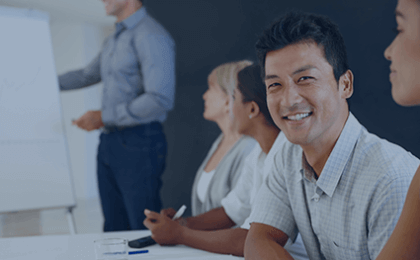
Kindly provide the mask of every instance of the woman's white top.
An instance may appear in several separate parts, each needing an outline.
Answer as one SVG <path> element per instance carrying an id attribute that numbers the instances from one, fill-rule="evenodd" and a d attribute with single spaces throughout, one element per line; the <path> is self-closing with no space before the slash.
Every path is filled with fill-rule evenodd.
<path id="1" fill-rule="evenodd" d="M 264 153 L 258 144 L 254 147 L 253 151 L 248 155 L 245 161 L 240 178 L 236 186 L 221 202 L 224 209 L 229 218 L 242 228 L 249 229 L 250 227 L 249 217 L 251 212 L 252 206 L 258 192 L 269 172 L 274 162 L 274 156 L 278 149 L 280 143 L 285 141 L 285 136 L 279 134 L 268 154 Z M 289 239 L 284 248 L 290 253 L 295 260 L 304 260 L 309 259 L 303 244 L 300 233 L 293 244 Z"/>
<path id="2" fill-rule="evenodd" d="M 214 175 L 215 171 L 216 170 L 213 170 L 209 172 L 207 172 L 203 170 L 202 173 L 202 174 L 198 182 L 197 191 L 197 195 L 200 201 L 203 203 L 205 202 L 206 196 L 209 186 L 210 183 Z"/>
<path id="3" fill-rule="evenodd" d="M 198 183 L 208 162 L 216 151 L 223 138 L 223 133 L 214 142 L 206 157 L 200 166 L 194 179 L 191 195 L 191 205 L 192 215 L 195 216 L 202 214 L 215 208 L 221 207 L 221 200 L 227 196 L 227 195 L 236 185 L 242 172 L 242 168 L 246 158 L 253 149 L 257 142 L 251 137 L 243 135 L 239 139 L 222 158 L 214 170 L 215 170 L 214 177 L 210 180 L 204 202 L 203 202 L 197 197 Z"/>

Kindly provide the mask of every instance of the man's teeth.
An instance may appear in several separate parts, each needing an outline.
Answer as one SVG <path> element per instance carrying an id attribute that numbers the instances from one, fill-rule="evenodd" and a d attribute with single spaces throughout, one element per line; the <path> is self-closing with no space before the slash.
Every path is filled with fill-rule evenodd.
<path id="1" fill-rule="evenodd" d="M 302 114 L 298 114 L 291 116 L 286 117 L 290 120 L 296 120 L 294 121 L 300 120 L 309 116 L 311 114 L 309 113 L 300 113 Z"/>

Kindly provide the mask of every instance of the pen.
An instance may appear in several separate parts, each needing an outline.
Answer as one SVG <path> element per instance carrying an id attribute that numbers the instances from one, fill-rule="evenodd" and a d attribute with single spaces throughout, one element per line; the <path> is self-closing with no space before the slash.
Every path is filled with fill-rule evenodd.
<path id="1" fill-rule="evenodd" d="M 132 251 L 128 252 L 129 255 L 136 254 L 140 254 L 147 253 L 150 251 L 148 250 L 141 250 L 139 251 Z"/>
<path id="2" fill-rule="evenodd" d="M 185 211 L 186 207 L 185 205 L 182 205 L 180 208 L 173 217 L 172 220 L 175 220 L 181 217 Z"/>

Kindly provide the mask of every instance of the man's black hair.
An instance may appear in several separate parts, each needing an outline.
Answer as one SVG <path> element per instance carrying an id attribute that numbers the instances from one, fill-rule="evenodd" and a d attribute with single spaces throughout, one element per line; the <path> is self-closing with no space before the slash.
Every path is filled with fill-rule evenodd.
<path id="1" fill-rule="evenodd" d="M 333 69 L 335 79 L 338 82 L 341 75 L 343 75 L 349 68 L 346 49 L 343 37 L 339 31 L 338 26 L 326 16 L 296 11 L 292 11 L 282 16 L 263 32 L 256 44 L 256 49 L 263 76 L 265 76 L 265 60 L 268 52 L 278 50 L 290 45 L 305 42 L 309 43 L 313 42 L 323 49 L 324 56 Z"/>

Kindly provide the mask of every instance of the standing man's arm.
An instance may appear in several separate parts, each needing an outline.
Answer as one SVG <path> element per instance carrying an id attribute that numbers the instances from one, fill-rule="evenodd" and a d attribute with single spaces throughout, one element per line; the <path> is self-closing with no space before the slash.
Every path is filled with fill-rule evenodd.
<path id="1" fill-rule="evenodd" d="M 159 35 L 148 35 L 140 39 L 134 39 L 134 45 L 138 58 L 143 79 L 144 93 L 140 95 L 128 104 L 123 103 L 118 105 L 115 110 L 118 125 L 128 125 L 136 119 L 142 119 L 153 118 L 164 115 L 173 108 L 175 92 L 175 55 L 174 44 L 172 40 L 169 36 Z"/>
<path id="2" fill-rule="evenodd" d="M 96 58 L 83 69 L 68 72 L 59 76 L 59 84 L 60 90 L 67 90 L 78 89 L 92 85 L 101 82 L 100 67 L 100 53 Z M 96 130 L 103 126 L 101 111 L 88 111 L 82 116 L 78 119 L 73 121 L 72 124 L 77 126 L 82 129 L 88 131 Z"/>
<path id="3" fill-rule="evenodd" d="M 245 259 L 282 259 L 293 260 L 292 256 L 284 249 L 284 245 L 286 244 L 288 237 L 285 233 L 271 226 L 259 223 L 252 223 L 245 242 Z"/>
<path id="4" fill-rule="evenodd" d="M 68 72 L 59 76 L 58 78 L 60 90 L 68 90 L 77 89 L 89 86 L 101 82 L 100 67 L 100 54 L 95 58 L 85 67 L 86 68 Z"/>

